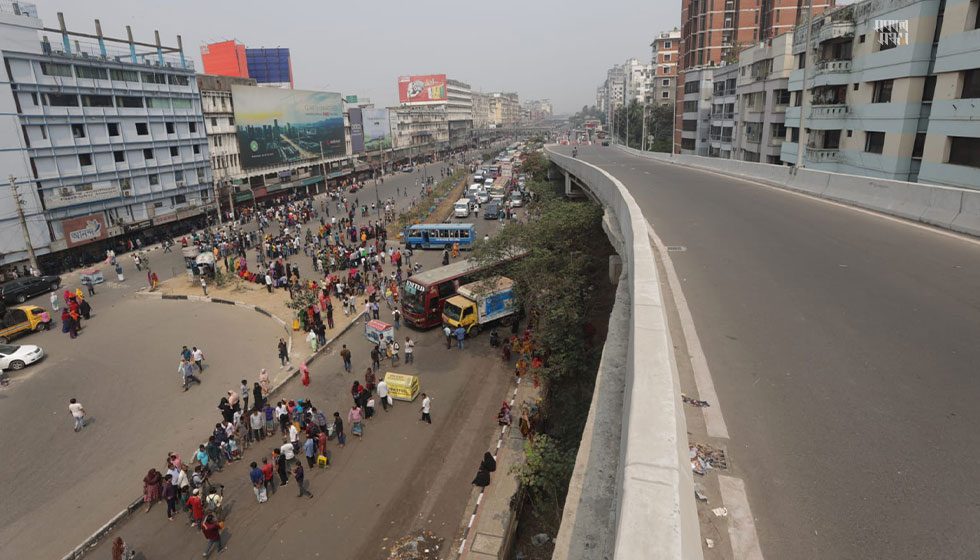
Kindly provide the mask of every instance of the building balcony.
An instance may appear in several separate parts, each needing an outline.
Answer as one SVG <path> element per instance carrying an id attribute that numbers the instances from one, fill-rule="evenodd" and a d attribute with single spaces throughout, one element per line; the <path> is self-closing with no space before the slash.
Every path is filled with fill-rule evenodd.
<path id="1" fill-rule="evenodd" d="M 810 118 L 816 119 L 821 118 L 841 118 L 847 115 L 849 111 L 847 104 L 823 104 L 821 105 L 812 105 L 810 109 Z"/>
<path id="2" fill-rule="evenodd" d="M 826 163 L 839 161 L 840 153 L 839 148 L 825 148 L 807 147 L 805 151 L 805 156 L 808 161 L 816 163 Z"/>
<path id="3" fill-rule="evenodd" d="M 832 73 L 849 73 L 852 68 L 852 60 L 825 60 L 817 63 L 814 68 L 816 76 L 817 75 Z"/>
<path id="4" fill-rule="evenodd" d="M 851 20 L 840 20 L 838 21 L 833 21 L 829 24 L 822 26 L 817 33 L 817 43 L 823 43 L 829 41 L 850 39 L 853 38 L 855 31 L 855 23 Z"/>
<path id="5" fill-rule="evenodd" d="M 752 105 L 746 105 L 745 109 L 746 112 L 755 113 L 763 112 L 765 110 L 764 105 L 760 104 L 754 104 Z"/>
<path id="6" fill-rule="evenodd" d="M 761 144 L 762 135 L 760 131 L 759 133 L 750 135 L 748 134 L 744 135 L 745 142 L 753 144 Z"/>

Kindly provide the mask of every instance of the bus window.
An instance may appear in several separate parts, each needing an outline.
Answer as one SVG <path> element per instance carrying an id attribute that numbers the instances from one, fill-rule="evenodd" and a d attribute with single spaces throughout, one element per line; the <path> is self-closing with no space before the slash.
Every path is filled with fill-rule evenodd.
<path id="1" fill-rule="evenodd" d="M 439 294 L 439 298 L 442 299 L 447 298 L 455 294 L 456 287 L 454 282 L 444 282 L 438 286 Z"/>
<path id="2" fill-rule="evenodd" d="M 459 237 L 462 239 L 468 239 L 469 237 L 469 231 L 467 230 L 463 230 L 459 231 Z"/>

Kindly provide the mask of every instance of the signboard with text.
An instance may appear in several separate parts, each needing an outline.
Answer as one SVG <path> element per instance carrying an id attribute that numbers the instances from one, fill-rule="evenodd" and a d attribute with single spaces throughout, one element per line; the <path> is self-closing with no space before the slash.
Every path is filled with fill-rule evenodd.
<path id="1" fill-rule="evenodd" d="M 445 73 L 435 75 L 405 76 L 399 77 L 398 82 L 399 97 L 400 103 L 413 103 L 446 101 L 448 97 L 447 86 L 447 79 Z"/>
<path id="2" fill-rule="evenodd" d="M 392 145 L 389 116 L 388 109 L 379 108 L 370 108 L 361 110 L 365 149 L 370 152 L 390 149 Z"/>
<path id="3" fill-rule="evenodd" d="M 365 152 L 365 139 L 363 127 L 362 109 L 353 107 L 348 110 L 349 116 L 351 147 L 352 153 L 357 154 Z"/>
<path id="4" fill-rule="evenodd" d="M 61 222 L 64 235 L 64 239 L 68 247 L 72 247 L 89 243 L 103 239 L 107 237 L 107 227 L 103 213 L 89 215 L 67 219 Z"/>

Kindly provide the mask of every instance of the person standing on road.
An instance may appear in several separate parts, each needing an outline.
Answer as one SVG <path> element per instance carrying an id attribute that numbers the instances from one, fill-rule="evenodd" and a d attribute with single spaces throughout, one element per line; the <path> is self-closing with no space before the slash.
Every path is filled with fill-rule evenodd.
<path id="1" fill-rule="evenodd" d="M 311 436 L 307 436 L 303 444 L 304 453 L 306 457 L 309 468 L 313 468 L 316 463 L 317 446 L 315 438 Z"/>
<path id="2" fill-rule="evenodd" d="M 173 521 L 177 509 L 176 507 L 178 492 L 171 473 L 164 476 L 163 487 L 163 498 L 165 499 L 167 506 L 167 514 L 168 520 Z"/>
<path id="3" fill-rule="evenodd" d="M 269 463 L 268 458 L 263 457 L 260 469 L 263 475 L 263 484 L 268 496 L 275 493 L 274 472 L 273 465 Z"/>
<path id="4" fill-rule="evenodd" d="M 388 400 L 389 390 L 386 382 L 383 377 L 377 385 L 377 390 L 378 396 L 381 400 L 383 408 L 387 413 L 389 406 Z"/>
<path id="5" fill-rule="evenodd" d="M 334 421 L 334 428 L 337 438 L 339 446 L 342 448 L 345 446 L 346 440 L 344 432 L 344 427 L 343 422 L 338 411 L 333 413 Z"/>
<path id="6" fill-rule="evenodd" d="M 466 331 L 461 325 L 455 329 L 454 334 L 457 341 L 457 346 L 460 350 L 464 349 L 464 340 L 466 336 Z"/>
<path id="7" fill-rule="evenodd" d="M 246 380 L 242 378 L 240 388 L 240 396 L 242 403 L 242 409 L 243 413 L 247 413 L 250 410 L 248 405 L 249 401 L 249 388 Z"/>
<path id="8" fill-rule="evenodd" d="M 287 459 L 281 451 L 280 449 L 273 449 L 273 461 L 276 465 L 276 469 L 280 479 L 280 486 L 285 486 L 288 482 L 288 478 Z"/>
<path id="9" fill-rule="evenodd" d="M 265 283 L 268 293 L 272 294 L 273 282 L 271 275 L 267 272 L 264 279 Z"/>
<path id="10" fill-rule="evenodd" d="M 340 354 L 343 360 L 344 368 L 346 372 L 350 373 L 352 368 L 351 353 L 345 344 L 343 344 Z"/>
<path id="11" fill-rule="evenodd" d="M 201 525 L 202 532 L 207 541 L 207 546 L 202 556 L 208 558 L 213 548 L 217 548 L 219 553 L 223 552 L 226 548 L 222 545 L 221 538 L 222 523 L 218 522 L 213 514 L 208 514 Z"/>
<path id="12" fill-rule="evenodd" d="M 265 419 L 263 414 L 257 406 L 251 414 L 249 418 L 249 423 L 253 440 L 257 442 L 264 438 L 265 431 L 264 428 L 264 423 Z"/>
<path id="13" fill-rule="evenodd" d="M 298 485 L 299 492 L 297 497 L 302 497 L 305 493 L 311 500 L 314 496 L 308 489 L 305 478 L 304 466 L 298 461 L 294 468 L 294 477 Z"/>
<path id="14" fill-rule="evenodd" d="M 191 518 L 191 526 L 197 526 L 203 521 L 204 513 L 203 503 L 200 494 L 200 489 L 196 488 L 192 490 L 192 494 L 188 499 L 186 505 L 190 512 Z"/>
<path id="15" fill-rule="evenodd" d="M 431 424 L 430 407 L 431 409 L 431 400 L 426 393 L 422 393 L 422 402 L 421 413 L 422 415 L 420 420 Z"/>
<path id="16" fill-rule="evenodd" d="M 405 365 L 409 364 L 414 363 L 414 349 L 415 343 L 410 337 L 406 336 L 405 339 Z"/>
<path id="17" fill-rule="evenodd" d="M 451 329 L 448 325 L 445 325 L 443 329 L 443 333 L 446 339 L 447 349 L 452 349 L 452 341 L 453 333 Z"/>
<path id="18" fill-rule="evenodd" d="M 263 503 L 268 500 L 264 482 L 264 474 L 255 461 L 250 463 L 250 468 L 249 475 L 258 503 Z"/>
<path id="19" fill-rule="evenodd" d="M 401 315 L 401 311 L 396 308 L 392 311 L 393 319 L 393 323 L 395 330 L 400 329 Z"/>
<path id="20" fill-rule="evenodd" d="M 75 398 L 70 398 L 68 409 L 73 419 L 74 427 L 74 431 L 77 432 L 81 431 L 85 424 L 85 411 L 83 407 Z"/>
<path id="21" fill-rule="evenodd" d="M 197 366 L 199 372 L 203 374 L 203 364 L 204 358 L 203 351 L 198 348 L 194 346 L 191 353 L 194 364 Z"/>
<path id="22" fill-rule="evenodd" d="M 50 296 L 50 302 L 53 313 L 59 311 L 58 295 L 53 291 Z"/>
<path id="23" fill-rule="evenodd" d="M 281 362 L 281 368 L 285 367 L 288 363 L 288 346 L 284 339 L 280 337 L 278 344 L 278 352 L 279 358 Z"/>
<path id="24" fill-rule="evenodd" d="M 193 364 L 189 361 L 182 359 L 178 367 L 178 372 L 181 374 L 183 383 L 183 388 L 185 392 L 189 389 L 191 383 L 194 382 L 201 384 L 201 380 L 197 376 L 193 375 Z"/>

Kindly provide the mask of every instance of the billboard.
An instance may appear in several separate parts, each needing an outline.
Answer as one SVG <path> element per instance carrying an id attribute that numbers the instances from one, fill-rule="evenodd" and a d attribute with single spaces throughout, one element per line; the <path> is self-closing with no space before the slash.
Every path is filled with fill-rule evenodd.
<path id="1" fill-rule="evenodd" d="M 367 109 L 362 109 L 363 130 L 365 149 L 370 152 L 386 149 L 390 149 L 392 146 L 390 126 L 388 110 L 381 108 L 369 108 Z"/>
<path id="2" fill-rule="evenodd" d="M 401 103 L 407 103 L 441 101 L 447 101 L 447 81 L 445 73 L 435 75 L 409 76 L 401 76 L 398 80 L 399 98 Z"/>
<path id="3" fill-rule="evenodd" d="M 62 220 L 62 227 L 67 248 L 90 243 L 107 237 L 107 227 L 103 214 L 99 213 Z"/>
<path id="4" fill-rule="evenodd" d="M 363 129 L 362 108 L 351 108 L 348 110 L 349 116 L 351 147 L 351 151 L 356 154 L 365 152 L 365 139 Z"/>
<path id="5" fill-rule="evenodd" d="M 343 109 L 340 93 L 335 93 L 232 85 L 232 92 L 241 166 L 247 169 L 277 165 L 323 157 L 340 157 L 346 155 Z"/>
<path id="6" fill-rule="evenodd" d="M 245 48 L 248 76 L 255 79 L 259 83 L 267 83 L 271 84 L 282 83 L 289 83 L 291 88 L 293 82 L 291 66 L 290 52 L 288 48 Z"/>

